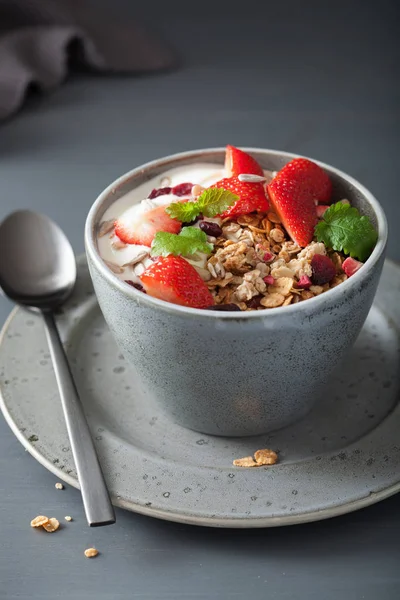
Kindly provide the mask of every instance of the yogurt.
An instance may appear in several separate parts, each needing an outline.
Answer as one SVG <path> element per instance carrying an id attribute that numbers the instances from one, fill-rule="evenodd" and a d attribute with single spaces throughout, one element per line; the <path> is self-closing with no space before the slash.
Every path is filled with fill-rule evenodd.
<path id="1" fill-rule="evenodd" d="M 167 205 L 182 198 L 173 194 L 161 195 L 153 199 L 147 198 L 154 188 L 171 187 L 186 182 L 208 187 L 225 177 L 224 169 L 214 164 L 204 163 L 189 165 L 172 169 L 140 185 L 115 201 L 104 214 L 99 229 L 107 230 L 106 224 L 110 222 L 110 230 L 106 233 L 98 236 L 98 251 L 105 262 L 119 279 L 132 281 L 136 283 L 140 283 L 139 277 L 151 263 L 149 247 L 135 244 L 124 245 L 114 233 L 112 223 L 128 210 L 136 213 L 143 214 L 158 206 Z"/>

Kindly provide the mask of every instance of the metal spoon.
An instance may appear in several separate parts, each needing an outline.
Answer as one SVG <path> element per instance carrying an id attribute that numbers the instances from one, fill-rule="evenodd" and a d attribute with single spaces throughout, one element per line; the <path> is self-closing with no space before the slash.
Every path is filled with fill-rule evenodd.
<path id="1" fill-rule="evenodd" d="M 67 300 L 73 289 L 76 279 L 76 265 L 73 251 L 68 240 L 60 228 L 47 217 L 27 210 L 11 213 L 0 225 L 0 286 L 6 295 L 16 303 L 39 310 L 44 318 L 46 334 L 62 404 L 73 455 L 77 471 L 86 515 L 89 526 L 99 526 L 115 523 L 115 516 L 89 429 L 67 359 L 58 333 L 53 311 Z"/>

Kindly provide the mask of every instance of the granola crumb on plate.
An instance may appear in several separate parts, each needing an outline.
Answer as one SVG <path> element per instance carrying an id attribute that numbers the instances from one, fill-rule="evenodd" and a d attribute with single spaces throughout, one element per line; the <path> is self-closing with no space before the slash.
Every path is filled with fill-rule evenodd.
<path id="1" fill-rule="evenodd" d="M 96 557 L 99 553 L 97 549 L 92 547 L 85 550 L 84 553 L 87 558 L 91 558 Z"/>

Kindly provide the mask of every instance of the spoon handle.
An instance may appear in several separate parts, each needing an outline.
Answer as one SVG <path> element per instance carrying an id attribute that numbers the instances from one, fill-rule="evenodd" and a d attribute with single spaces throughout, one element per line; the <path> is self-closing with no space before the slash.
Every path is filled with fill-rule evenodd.
<path id="1" fill-rule="evenodd" d="M 79 481 L 86 516 L 89 526 L 100 526 L 115 523 L 115 515 L 94 446 L 90 432 L 62 343 L 58 332 L 53 313 L 45 311 L 43 315 L 47 339 L 60 395 L 68 433 Z"/>

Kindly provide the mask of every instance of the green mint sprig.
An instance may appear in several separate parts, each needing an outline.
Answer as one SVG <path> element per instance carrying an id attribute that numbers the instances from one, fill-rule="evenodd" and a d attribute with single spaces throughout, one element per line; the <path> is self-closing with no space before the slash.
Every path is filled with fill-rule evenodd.
<path id="1" fill-rule="evenodd" d="M 362 216 L 356 208 L 342 202 L 338 202 L 330 206 L 324 214 L 322 220 L 315 226 L 315 234 L 319 242 L 324 242 L 326 246 L 337 251 L 342 251 L 346 254 L 363 261 L 367 259 L 375 246 L 378 236 L 368 216 Z"/>
<path id="2" fill-rule="evenodd" d="M 224 212 L 239 200 L 240 197 L 228 190 L 221 188 L 207 188 L 195 201 L 181 202 L 175 202 L 171 204 L 166 208 L 166 212 L 173 218 L 185 223 L 190 223 L 200 214 L 206 217 L 212 218 Z"/>
<path id="3" fill-rule="evenodd" d="M 174 234 L 166 232 L 157 232 L 152 242 L 151 251 L 151 256 L 163 256 L 174 255 L 189 256 L 194 254 L 199 251 L 208 254 L 212 251 L 214 245 L 207 243 L 207 236 L 204 232 L 197 228 L 188 226 L 183 228 L 179 234 Z"/>

